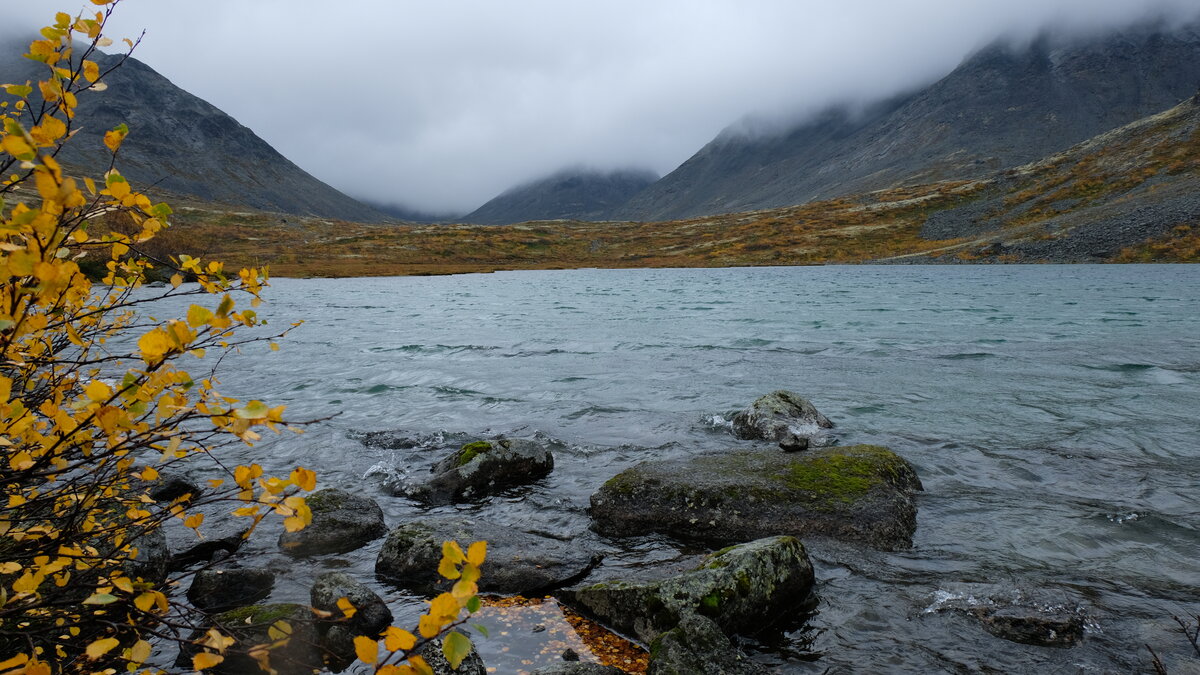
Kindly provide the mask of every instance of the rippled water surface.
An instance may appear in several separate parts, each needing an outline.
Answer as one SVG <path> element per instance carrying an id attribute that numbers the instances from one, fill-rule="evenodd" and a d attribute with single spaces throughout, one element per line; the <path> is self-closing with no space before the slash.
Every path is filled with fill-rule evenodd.
<path id="1" fill-rule="evenodd" d="M 588 532 L 587 498 L 607 478 L 638 461 L 746 445 L 730 437 L 723 420 L 763 393 L 783 387 L 805 394 L 836 423 L 839 441 L 885 444 L 913 462 L 924 483 L 913 548 L 884 554 L 821 540 L 807 542 L 817 568 L 820 602 L 810 620 L 747 647 L 784 672 L 1128 672 L 1149 670 L 1148 642 L 1178 669 L 1188 653 L 1169 615 L 1200 612 L 1200 266 L 937 266 L 515 272 L 451 277 L 273 281 L 264 311 L 276 324 L 306 318 L 275 353 L 254 347 L 228 362 L 222 390 L 288 404 L 292 418 L 336 416 L 301 435 L 268 440 L 247 453 L 270 467 L 304 464 L 320 471 L 321 482 L 377 495 L 392 526 L 424 510 L 388 494 L 387 484 L 423 470 L 446 448 L 495 433 L 542 437 L 556 450 L 557 470 L 539 485 L 458 510 L 465 516 L 570 538 L 606 553 L 600 574 L 680 555 L 661 539 L 607 540 Z M 1087 635 L 1078 647 L 1052 650 L 993 638 L 957 606 L 999 599 L 1069 607 L 1087 615 Z M 308 579 L 328 567 L 349 567 L 369 580 L 379 543 L 343 558 L 286 564 L 277 599 L 305 598 Z M 399 450 L 363 445 L 358 434 L 384 429 L 421 441 L 419 447 Z M 415 602 L 392 589 L 387 598 L 402 610 Z"/>

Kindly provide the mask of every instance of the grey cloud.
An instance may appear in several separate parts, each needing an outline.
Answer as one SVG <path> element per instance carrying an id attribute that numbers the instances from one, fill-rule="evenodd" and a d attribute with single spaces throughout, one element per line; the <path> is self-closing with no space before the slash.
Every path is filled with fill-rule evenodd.
<path id="1" fill-rule="evenodd" d="M 976 0 L 842 0 L 835 2 L 807 0 L 689 0 L 574 2 L 555 0 L 426 2 L 377 0 L 312 3 L 277 0 L 212 0 L 202 3 L 167 0 L 125 0 L 118 10 L 112 32 L 117 37 L 148 31 L 138 56 L 175 82 L 233 115 L 311 173 L 353 195 L 425 209 L 467 211 L 514 185 L 574 164 L 599 168 L 644 167 L 666 174 L 733 121 L 750 114 L 789 120 L 836 102 L 876 99 L 935 79 L 953 68 L 967 54 L 999 36 L 1025 40 L 1047 25 L 1073 31 L 1097 31 L 1155 13 L 1178 18 L 1200 12 L 1195 0 Z M 46 3 L 36 0 L 10 0 L 5 25 L 49 19 Z"/>

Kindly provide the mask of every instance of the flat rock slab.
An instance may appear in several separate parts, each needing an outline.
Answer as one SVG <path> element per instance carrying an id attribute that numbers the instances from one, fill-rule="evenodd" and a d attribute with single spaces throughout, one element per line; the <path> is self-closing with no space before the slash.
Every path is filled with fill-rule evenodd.
<path id="1" fill-rule="evenodd" d="M 640 463 L 609 480 L 591 497 L 591 514 L 598 532 L 612 536 L 629 536 L 658 532 L 679 538 L 721 544 L 741 542 L 775 535 L 808 536 L 819 535 L 863 543 L 886 551 L 909 546 L 916 524 L 916 508 L 910 495 L 923 487 L 909 463 L 882 446 L 859 445 L 785 454 L 774 450 L 733 452 Z"/>
<path id="2" fill-rule="evenodd" d="M 389 533 L 376 561 L 376 573 L 398 585 L 418 592 L 431 594 L 443 590 L 446 583 L 437 573 L 443 542 L 450 540 L 457 541 L 465 548 L 470 543 L 483 540 L 488 542 L 487 558 L 481 570 L 480 590 L 484 592 L 522 594 L 542 592 L 563 586 L 583 577 L 598 560 L 594 553 L 578 545 L 522 531 L 511 527 L 449 517 L 424 519 L 397 527 Z"/>

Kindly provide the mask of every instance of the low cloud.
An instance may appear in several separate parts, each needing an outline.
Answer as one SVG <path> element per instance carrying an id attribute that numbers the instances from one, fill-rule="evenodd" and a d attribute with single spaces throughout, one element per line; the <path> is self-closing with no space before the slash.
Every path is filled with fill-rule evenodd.
<path id="1" fill-rule="evenodd" d="M 462 0 L 452 3 L 418 3 L 375 0 L 315 4 L 276 0 L 210 0 L 204 3 L 125 0 L 116 11 L 112 36 L 147 34 L 137 56 L 182 87 L 225 110 L 317 177 L 354 196 L 437 211 L 468 211 L 511 186 L 578 164 L 603 169 L 633 167 L 668 173 L 729 124 L 751 113 L 793 119 L 836 102 L 874 99 L 927 83 L 947 73 L 969 53 L 998 37 L 1025 40 L 1047 27 L 1091 33 L 1156 15 L 1179 21 L 1200 13 L 1194 0 L 1019 0 L 967 2 L 960 0 L 718 1 L 692 0 L 578 2 Z M 27 30 L 52 17 L 40 0 L 9 0 L 0 12 L 0 26 Z"/>

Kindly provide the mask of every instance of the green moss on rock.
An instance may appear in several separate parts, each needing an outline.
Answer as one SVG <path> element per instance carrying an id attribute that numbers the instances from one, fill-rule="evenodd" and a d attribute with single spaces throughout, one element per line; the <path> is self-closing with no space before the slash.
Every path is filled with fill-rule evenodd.
<path id="1" fill-rule="evenodd" d="M 218 623 L 230 626 L 269 625 L 279 620 L 292 618 L 303 609 L 302 605 L 291 603 L 280 603 L 278 604 L 256 605 L 240 608 L 219 614 L 215 618 Z"/>
<path id="2" fill-rule="evenodd" d="M 456 466 L 463 466 L 467 464 L 480 454 L 488 452 L 492 449 L 491 443 L 487 441 L 477 441 L 463 445 L 459 452 L 456 462 Z"/>

